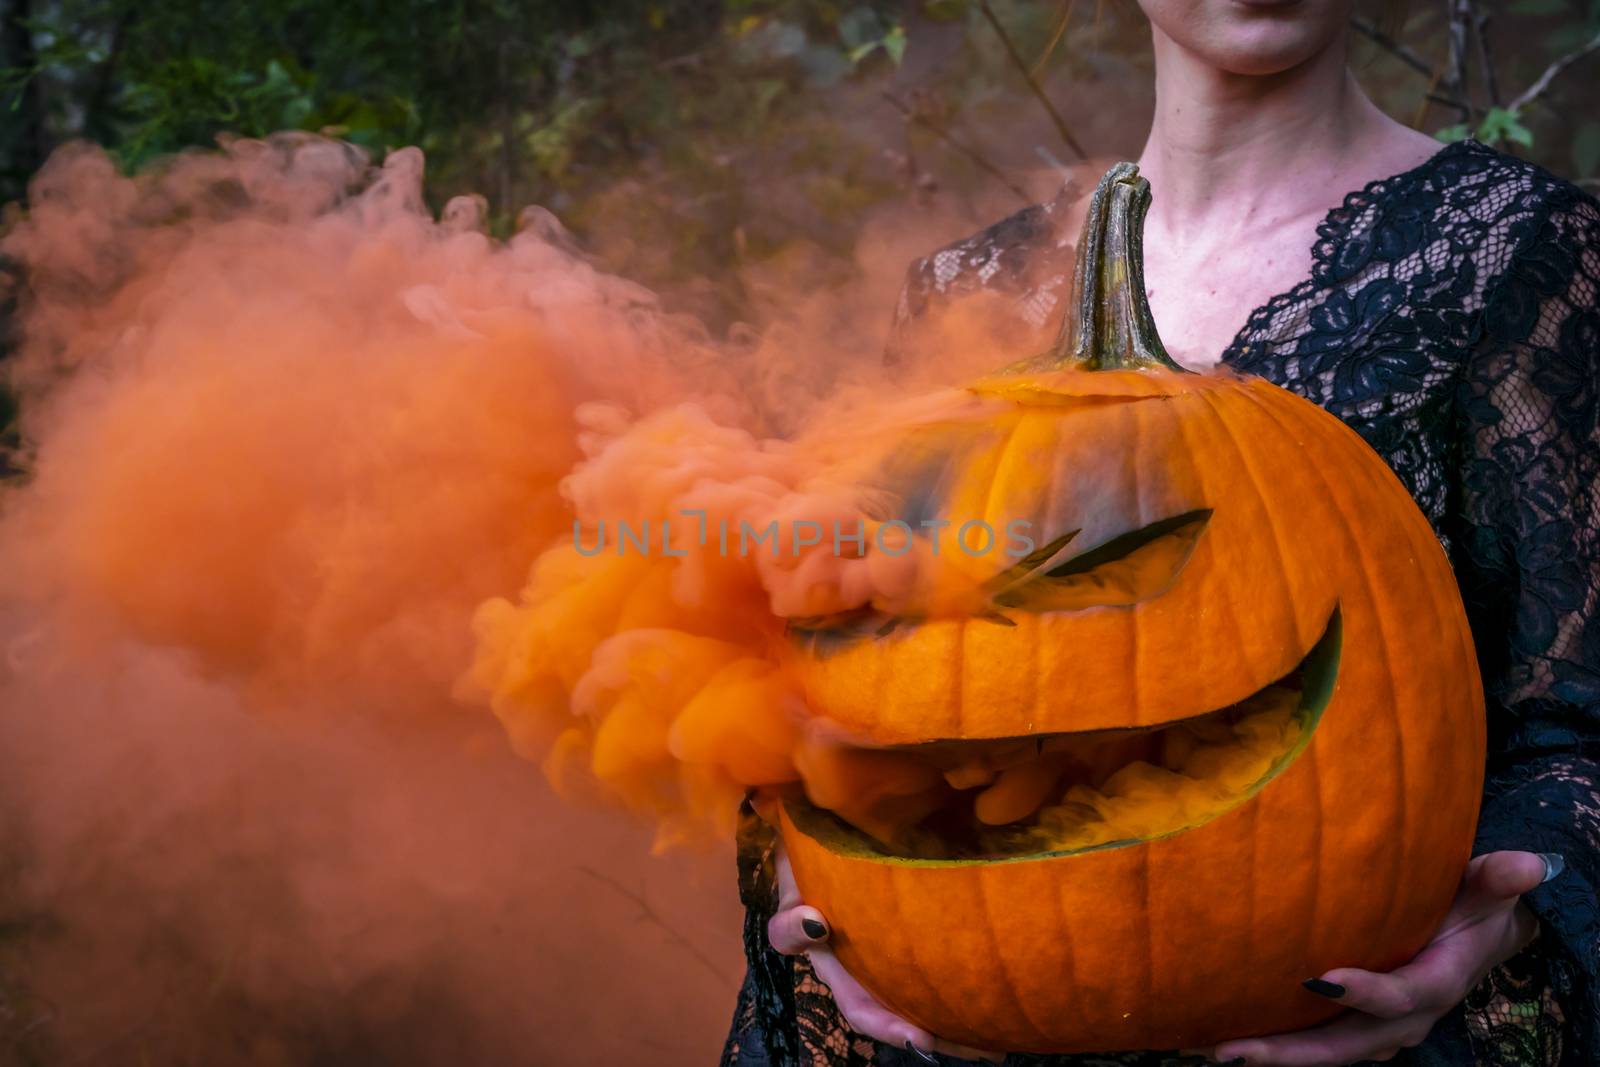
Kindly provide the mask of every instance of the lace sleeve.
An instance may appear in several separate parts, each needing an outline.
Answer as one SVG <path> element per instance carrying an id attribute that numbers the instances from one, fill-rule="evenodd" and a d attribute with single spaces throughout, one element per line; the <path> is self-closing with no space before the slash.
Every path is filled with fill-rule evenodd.
<path id="1" fill-rule="evenodd" d="M 1573 1025 L 1585 1033 L 1578 1046 L 1593 1049 L 1600 1001 L 1600 741 L 1600 511 L 1596 498 L 1600 467 L 1600 206 L 1571 187 L 1563 187 L 1548 205 L 1549 213 L 1485 296 L 1481 336 L 1463 375 L 1457 405 L 1464 425 L 1457 571 L 1476 635 L 1489 701 L 1492 757 L 1479 832 L 1479 850 L 1519 849 L 1564 855 L 1566 872 L 1526 897 L 1556 951 L 1562 997 Z"/>
<path id="2" fill-rule="evenodd" d="M 989 298 L 993 303 L 979 314 L 985 314 L 982 332 L 1007 351 L 1028 355 L 1048 341 L 1055 324 L 1058 302 L 1070 286 L 1074 251 L 1065 235 L 1074 203 L 1082 197 L 1078 184 L 1068 181 L 1053 200 L 1026 208 L 971 236 L 911 263 L 894 312 L 883 360 L 887 366 L 903 365 L 915 358 L 937 359 L 937 353 L 922 351 L 937 344 L 944 314 L 963 303 L 968 311 L 975 311 L 969 298 Z M 1008 359 L 995 358 L 996 365 Z"/>

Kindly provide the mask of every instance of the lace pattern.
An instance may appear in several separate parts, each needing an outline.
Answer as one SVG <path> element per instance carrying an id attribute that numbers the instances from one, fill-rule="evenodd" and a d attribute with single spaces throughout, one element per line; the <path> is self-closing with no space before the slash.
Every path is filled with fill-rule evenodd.
<path id="1" fill-rule="evenodd" d="M 1419 167 L 1352 192 L 1320 225 L 1309 278 L 1254 311 L 1222 357 L 1224 365 L 1264 377 L 1314 401 L 1347 422 L 1383 456 L 1415 497 L 1453 561 L 1476 638 L 1489 703 L 1490 765 L 1476 848 L 1561 852 L 1568 871 L 1524 898 L 1542 921 L 1536 942 L 1490 974 L 1405 1062 L 1493 1067 L 1575 1067 L 1600 1062 L 1600 903 L 1600 619 L 1600 507 L 1600 203 L 1537 167 L 1470 141 L 1448 146 Z M 850 1033 L 807 964 L 776 955 L 765 943 L 765 922 L 773 907 L 769 830 L 749 812 L 740 857 L 749 972 L 723 1062 L 726 1067 L 896 1067 L 920 1061 Z M 1050 204 L 1035 206 L 912 265 L 896 312 L 887 359 L 904 360 L 917 350 L 919 328 L 936 308 L 978 291 L 999 295 L 1036 336 L 1018 355 L 1043 347 L 1071 281 L 1071 252 L 1060 231 L 1072 193 L 1066 190 Z M 1204 1060 L 1136 1052 L 1082 1057 L 1010 1056 L 1009 1067 L 1195 1064 Z"/>

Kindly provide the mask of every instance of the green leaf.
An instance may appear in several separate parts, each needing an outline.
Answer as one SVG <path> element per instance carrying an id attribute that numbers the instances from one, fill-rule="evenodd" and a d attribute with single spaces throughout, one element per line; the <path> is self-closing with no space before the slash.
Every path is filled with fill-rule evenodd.
<path id="1" fill-rule="evenodd" d="M 1465 140 L 1469 135 L 1469 128 L 1464 124 L 1457 124 L 1443 128 L 1435 132 L 1435 138 L 1441 142 L 1451 143 Z"/>
<path id="2" fill-rule="evenodd" d="M 883 41 L 870 41 L 851 48 L 846 54 L 849 61 L 852 65 L 858 64 L 868 55 L 883 45 Z"/>
<path id="3" fill-rule="evenodd" d="M 886 53 L 890 59 L 897 67 L 902 64 L 905 52 L 907 40 L 906 32 L 903 25 L 895 24 L 883 38 L 882 43 Z"/>
<path id="4" fill-rule="evenodd" d="M 1533 143 L 1532 133 L 1521 122 L 1518 113 L 1502 108 L 1491 108 L 1485 115 L 1478 128 L 1477 136 L 1480 141 L 1491 146 L 1507 141 L 1530 148 Z"/>

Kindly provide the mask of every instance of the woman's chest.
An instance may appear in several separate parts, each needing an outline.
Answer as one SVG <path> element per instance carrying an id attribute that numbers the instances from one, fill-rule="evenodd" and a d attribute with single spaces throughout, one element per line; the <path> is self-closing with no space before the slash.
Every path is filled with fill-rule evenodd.
<path id="1" fill-rule="evenodd" d="M 1308 277 L 1312 264 L 1310 231 L 1303 226 L 1253 239 L 1243 247 L 1216 238 L 1193 243 L 1185 252 L 1147 248 L 1145 274 L 1147 296 L 1163 342 L 1175 359 L 1196 370 L 1206 370 L 1218 364 L 1254 310 Z"/>

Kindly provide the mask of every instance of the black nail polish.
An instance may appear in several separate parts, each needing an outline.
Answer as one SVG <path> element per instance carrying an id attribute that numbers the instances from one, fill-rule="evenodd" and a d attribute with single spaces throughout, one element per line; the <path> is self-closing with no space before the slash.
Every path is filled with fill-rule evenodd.
<path id="1" fill-rule="evenodd" d="M 805 935 L 813 940 L 820 940 L 826 937 L 828 932 L 827 928 L 823 923 L 811 918 L 803 918 L 801 924 Z"/>
<path id="2" fill-rule="evenodd" d="M 1333 999 L 1343 997 L 1347 991 L 1345 987 L 1336 983 L 1326 981 L 1319 978 L 1306 979 L 1302 984 L 1308 990 L 1316 994 Z"/>
<path id="3" fill-rule="evenodd" d="M 927 1063 L 936 1063 L 938 1062 L 933 1055 L 915 1045 L 911 1039 L 907 1039 L 905 1043 L 905 1048 L 913 1053 Z"/>
<path id="4" fill-rule="evenodd" d="M 1566 864 L 1563 855 L 1556 853 L 1543 853 L 1539 856 L 1545 865 L 1546 871 L 1545 875 L 1541 880 L 1541 884 L 1551 880 L 1563 872 Z"/>

